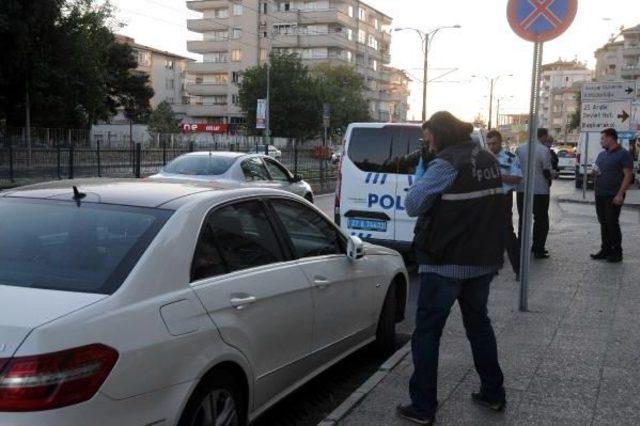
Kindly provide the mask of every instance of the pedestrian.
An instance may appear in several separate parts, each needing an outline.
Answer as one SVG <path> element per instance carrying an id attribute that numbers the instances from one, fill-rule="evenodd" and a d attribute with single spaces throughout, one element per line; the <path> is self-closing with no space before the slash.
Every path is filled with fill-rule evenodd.
<path id="1" fill-rule="evenodd" d="M 549 257 L 549 251 L 545 248 L 549 230 L 549 217 L 550 189 L 552 178 L 551 170 L 552 168 L 550 150 L 545 144 L 549 135 L 547 128 L 538 128 L 537 135 L 538 140 L 534 144 L 534 156 L 532 165 L 534 169 L 533 182 L 533 216 L 534 220 L 533 231 L 533 241 L 531 249 L 535 258 L 540 259 L 545 259 Z M 519 230 L 518 235 L 521 239 L 523 235 L 522 223 L 523 219 L 524 194 L 526 186 L 526 178 L 518 185 L 517 192 L 517 205 L 519 216 Z M 527 170 L 529 142 L 518 147 L 516 151 L 522 170 Z"/>
<path id="2" fill-rule="evenodd" d="M 414 371 L 409 384 L 410 404 L 397 406 L 397 415 L 420 424 L 433 424 L 437 407 L 437 377 L 440 339 L 452 305 L 458 301 L 467 335 L 471 345 L 475 366 L 481 381 L 480 391 L 471 395 L 474 402 L 497 411 L 502 410 L 506 403 L 502 372 L 498 360 L 496 339 L 487 311 L 490 283 L 503 262 L 506 219 L 503 206 L 502 184 L 498 163 L 494 156 L 471 140 L 473 126 L 459 120 L 447 112 L 437 112 L 422 126 L 424 140 L 437 155 L 424 170 L 416 174 L 416 181 L 406 196 L 406 210 L 410 217 L 419 217 L 414 232 L 414 243 L 421 281 L 412 346 Z"/>
<path id="3" fill-rule="evenodd" d="M 560 173 L 559 162 L 559 158 L 555 151 L 554 151 L 552 147 L 555 142 L 553 138 L 548 135 L 546 139 L 543 143 L 549 150 L 551 158 L 551 162 L 552 178 L 558 178 Z"/>
<path id="4" fill-rule="evenodd" d="M 620 212 L 625 200 L 626 191 L 631 184 L 633 176 L 633 158 L 630 152 L 626 150 L 619 144 L 618 135 L 615 129 L 609 128 L 601 132 L 601 144 L 604 149 L 597 157 L 594 168 L 596 211 L 601 230 L 601 250 L 590 256 L 594 259 L 605 259 L 613 264 L 623 261 L 622 236 L 619 221 Z"/>
<path id="5" fill-rule="evenodd" d="M 487 133 L 487 145 L 489 149 L 496 157 L 500 166 L 504 196 L 504 208 L 507 219 L 506 236 L 506 248 L 509 259 L 516 277 L 516 281 L 519 281 L 520 261 L 520 245 L 519 240 L 515 233 L 513 225 L 513 194 L 516 187 L 522 180 L 522 173 L 518 159 L 516 155 L 503 148 L 502 144 L 503 140 L 500 132 L 496 130 L 492 130 Z"/>

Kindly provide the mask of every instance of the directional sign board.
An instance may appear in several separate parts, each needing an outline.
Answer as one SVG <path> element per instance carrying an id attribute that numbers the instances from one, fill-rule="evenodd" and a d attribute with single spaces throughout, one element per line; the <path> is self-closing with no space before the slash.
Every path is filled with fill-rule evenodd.
<path id="1" fill-rule="evenodd" d="M 577 11 L 577 0 L 509 0 L 507 11 L 508 20 L 511 27 L 518 35 L 526 40 L 533 42 L 543 42 L 551 40 L 559 36 L 567 30 L 575 18 Z"/>
<path id="2" fill-rule="evenodd" d="M 636 81 L 623 81 L 619 82 L 602 82 L 584 83 L 582 90 L 581 130 L 584 132 L 599 132 L 607 128 L 613 128 L 620 132 L 624 132 L 633 130 L 633 113 L 632 104 L 637 94 Z"/>

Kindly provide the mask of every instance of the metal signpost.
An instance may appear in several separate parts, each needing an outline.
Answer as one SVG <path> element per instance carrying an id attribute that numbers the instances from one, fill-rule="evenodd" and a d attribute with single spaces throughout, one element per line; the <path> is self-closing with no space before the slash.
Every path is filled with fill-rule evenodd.
<path id="1" fill-rule="evenodd" d="M 581 115 L 581 130 L 585 135 L 585 157 L 582 165 L 583 177 L 583 199 L 586 199 L 590 133 L 594 132 L 598 133 L 608 128 L 613 128 L 619 132 L 628 132 L 633 130 L 633 103 L 637 95 L 636 81 L 620 81 L 618 82 L 599 82 L 585 83 L 582 88 L 581 95 L 582 102 Z"/>
<path id="2" fill-rule="evenodd" d="M 567 30 L 575 18 L 577 11 L 577 0 L 509 0 L 507 8 L 507 15 L 510 26 L 519 37 L 534 43 L 529 130 L 528 159 L 526 168 L 524 209 L 522 221 L 520 277 L 521 281 L 519 309 L 524 312 L 528 310 L 528 292 L 531 251 L 533 196 L 533 189 L 537 124 L 537 119 L 539 104 L 540 73 L 542 64 L 543 43 L 557 37 Z"/>

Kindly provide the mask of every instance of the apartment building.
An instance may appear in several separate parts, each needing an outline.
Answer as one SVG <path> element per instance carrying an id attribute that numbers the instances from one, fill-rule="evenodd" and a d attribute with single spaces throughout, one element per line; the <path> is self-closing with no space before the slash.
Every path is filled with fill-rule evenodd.
<path id="1" fill-rule="evenodd" d="M 131 46 L 137 59 L 138 65 L 135 72 L 147 74 L 149 76 L 150 84 L 154 91 L 154 95 L 150 101 L 151 108 L 155 108 L 160 103 L 167 100 L 178 118 L 185 118 L 188 101 L 185 90 L 187 64 L 194 61 L 182 56 L 139 44 L 132 38 L 121 35 L 116 35 L 116 42 Z M 120 122 L 123 117 L 115 117 L 111 122 Z"/>
<path id="2" fill-rule="evenodd" d="M 579 136 L 574 132 L 567 132 L 566 127 L 572 116 L 579 108 L 579 96 L 582 83 L 592 81 L 593 73 L 585 64 L 576 60 L 570 61 L 559 60 L 555 62 L 543 65 L 541 79 L 540 108 L 538 119 L 538 125 L 549 129 L 552 136 L 558 140 L 565 142 L 571 142 Z"/>
<path id="3" fill-rule="evenodd" d="M 202 18 L 187 20 L 188 29 L 202 34 L 202 40 L 187 42 L 188 51 L 202 55 L 202 62 L 187 64 L 189 79 L 187 87 L 191 102 L 187 109 L 188 115 L 199 121 L 227 123 L 241 123 L 244 119 L 238 104 L 238 84 L 242 70 L 266 62 L 269 50 L 293 52 L 299 54 L 304 64 L 312 67 L 320 63 L 342 64 L 350 65 L 365 78 L 367 88 L 366 95 L 372 117 L 376 120 L 389 119 L 389 104 L 386 91 L 391 82 L 392 73 L 385 72 L 384 66 L 390 62 L 391 18 L 370 6 L 356 0 L 301 0 L 297 1 L 247 0 L 207 0 L 186 2 L 188 8 L 202 13 Z"/>
<path id="4" fill-rule="evenodd" d="M 596 63 L 596 73 L 595 77 L 597 81 L 640 80 L 640 25 L 627 29 L 623 29 L 606 44 L 595 51 Z M 621 36 L 623 40 L 618 40 Z"/>
<path id="5" fill-rule="evenodd" d="M 379 121 L 402 122 L 406 122 L 409 107 L 408 98 L 410 95 L 410 90 L 409 86 L 412 81 L 404 70 L 392 67 L 384 66 L 383 71 L 382 80 L 380 84 L 378 107 L 378 117 Z"/>

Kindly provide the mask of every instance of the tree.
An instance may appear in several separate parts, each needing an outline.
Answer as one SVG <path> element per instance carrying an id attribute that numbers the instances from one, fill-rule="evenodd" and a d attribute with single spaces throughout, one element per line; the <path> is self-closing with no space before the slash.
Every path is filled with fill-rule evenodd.
<path id="1" fill-rule="evenodd" d="M 581 126 L 581 112 L 582 108 L 581 93 L 578 93 L 577 100 L 578 105 L 577 110 L 570 115 L 569 120 L 567 124 L 567 130 L 571 132 L 580 128 Z"/>
<path id="2" fill-rule="evenodd" d="M 273 53 L 270 58 L 271 67 L 270 74 L 270 127 L 272 136 L 292 137 L 304 140 L 318 135 L 321 129 L 322 113 L 322 103 L 318 93 L 316 81 L 311 77 L 308 68 L 304 66 L 297 55 L 286 53 Z M 266 99 L 267 85 L 267 71 L 266 64 L 248 69 L 244 72 L 239 88 L 240 106 L 246 116 L 248 129 L 255 129 L 257 99 Z"/>
<path id="3" fill-rule="evenodd" d="M 329 104 L 331 108 L 331 118 L 330 127 L 334 129 L 341 129 L 343 133 L 351 122 L 366 122 L 371 120 L 368 104 L 364 97 L 365 85 L 364 78 L 351 67 L 346 65 L 334 66 L 327 63 L 317 65 L 312 70 L 312 75 L 317 80 L 318 90 L 321 102 Z"/>
<path id="4" fill-rule="evenodd" d="M 157 134 L 165 134 L 178 133 L 180 130 L 180 120 L 176 119 L 170 104 L 163 100 L 151 113 L 148 120 L 149 132 Z"/>

